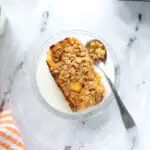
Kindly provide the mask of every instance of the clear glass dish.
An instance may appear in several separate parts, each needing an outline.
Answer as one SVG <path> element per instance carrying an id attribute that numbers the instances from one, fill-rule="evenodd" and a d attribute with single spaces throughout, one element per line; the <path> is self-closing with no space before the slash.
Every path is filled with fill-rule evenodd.
<path id="1" fill-rule="evenodd" d="M 85 43 L 93 39 L 97 39 L 101 41 L 105 46 L 107 50 L 107 55 L 108 55 L 106 64 L 105 66 L 108 71 L 107 75 L 111 78 L 114 83 L 114 84 L 117 89 L 119 85 L 120 73 L 120 69 L 119 64 L 115 55 L 115 54 L 111 48 L 104 40 L 97 36 L 91 33 L 84 31 L 64 31 L 52 37 L 45 42 L 41 47 L 37 53 L 32 63 L 33 63 L 31 69 L 31 75 L 32 85 L 35 92 L 37 98 L 42 105 L 50 112 L 51 112 L 60 117 L 71 119 L 81 119 L 98 114 L 102 114 L 105 109 L 111 102 L 113 98 L 112 94 L 110 90 L 107 91 L 107 96 L 105 96 L 103 102 L 84 111 L 80 112 L 63 111 L 48 103 L 47 98 L 54 98 L 54 101 L 57 101 L 57 97 L 54 97 L 58 94 L 54 91 L 54 87 L 50 87 L 51 93 L 52 94 L 47 94 L 43 93 L 48 89 L 48 86 L 43 87 L 44 84 L 47 85 L 46 82 L 48 82 L 44 79 L 47 78 L 45 75 L 43 79 L 43 76 L 45 71 L 47 72 L 48 70 L 49 69 L 43 71 L 39 66 L 44 62 L 46 66 L 46 62 L 45 55 L 51 45 L 56 43 L 66 38 L 67 37 L 75 37 L 79 39 L 83 44 L 87 44 Z M 43 57 L 45 59 L 40 59 Z M 98 69 L 97 71 L 100 73 Z M 105 84 L 107 84 L 106 82 L 105 82 L 104 80 Z M 108 84 L 107 88 L 109 88 Z M 53 80 L 52 77 L 51 80 Z M 42 84 L 42 89 L 41 87 Z"/>

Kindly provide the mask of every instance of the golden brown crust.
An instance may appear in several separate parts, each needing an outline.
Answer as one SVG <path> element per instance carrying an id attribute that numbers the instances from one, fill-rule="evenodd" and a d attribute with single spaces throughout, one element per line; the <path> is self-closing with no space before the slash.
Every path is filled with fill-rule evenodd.
<path id="1" fill-rule="evenodd" d="M 79 111 L 89 107 L 95 105 L 101 101 L 103 99 L 104 95 L 104 87 L 102 83 L 100 81 L 100 76 L 95 72 L 94 68 L 93 63 L 90 58 L 87 50 L 83 44 L 75 38 L 67 38 L 62 41 L 59 42 L 54 45 L 51 46 L 50 49 L 47 54 L 47 63 L 51 73 L 57 84 L 63 93 L 66 99 L 69 103 L 73 111 Z"/>

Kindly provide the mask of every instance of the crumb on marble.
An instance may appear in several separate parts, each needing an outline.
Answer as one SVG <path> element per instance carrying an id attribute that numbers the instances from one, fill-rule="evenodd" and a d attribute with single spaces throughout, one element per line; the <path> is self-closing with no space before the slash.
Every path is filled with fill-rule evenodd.
<path id="1" fill-rule="evenodd" d="M 144 80 L 143 79 L 142 84 L 145 84 L 147 82 Z"/>
<path id="2" fill-rule="evenodd" d="M 139 30 L 139 26 L 138 24 L 135 28 L 135 31 L 138 31 Z"/>
<path id="3" fill-rule="evenodd" d="M 65 149 L 63 150 L 71 150 L 72 148 L 72 146 L 68 145 L 70 146 L 65 146 Z"/>
<path id="4" fill-rule="evenodd" d="M 138 17 L 139 22 L 143 21 L 142 20 L 143 15 L 140 13 L 139 12 Z"/>
<path id="5" fill-rule="evenodd" d="M 131 37 L 129 38 L 127 46 L 128 48 L 131 47 L 137 38 L 134 36 L 135 37 Z"/>
<path id="6" fill-rule="evenodd" d="M 84 121 L 80 122 L 84 125 L 85 125 L 86 121 Z"/>

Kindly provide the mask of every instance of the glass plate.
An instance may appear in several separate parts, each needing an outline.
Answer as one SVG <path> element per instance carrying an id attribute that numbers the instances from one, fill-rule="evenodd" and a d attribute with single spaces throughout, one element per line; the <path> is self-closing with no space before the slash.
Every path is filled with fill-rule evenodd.
<path id="1" fill-rule="evenodd" d="M 98 113 L 103 113 L 103 112 L 112 99 L 112 95 L 109 86 L 104 77 L 100 71 L 97 67 L 95 68 L 102 78 L 103 84 L 104 82 L 105 90 L 106 90 L 104 100 L 99 104 L 86 110 L 79 113 L 72 112 L 65 99 L 63 95 L 57 86 L 53 78 L 49 72 L 49 70 L 46 63 L 46 54 L 49 49 L 50 46 L 66 38 L 67 37 L 75 37 L 79 39 L 84 45 L 89 41 L 93 39 L 97 39 L 101 41 L 105 46 L 107 50 L 107 60 L 105 66 L 106 73 L 108 74 L 114 83 L 115 86 L 118 87 L 120 73 L 119 70 L 119 66 L 118 62 L 114 53 L 108 44 L 102 39 L 90 33 L 83 31 L 67 31 L 58 34 L 51 38 L 41 46 L 41 47 L 33 61 L 31 72 L 31 76 L 33 88 L 36 94 L 37 98 L 46 109 L 51 112 L 59 116 L 66 118 L 76 119 L 79 118 L 86 118 L 86 117 L 94 115 Z"/>

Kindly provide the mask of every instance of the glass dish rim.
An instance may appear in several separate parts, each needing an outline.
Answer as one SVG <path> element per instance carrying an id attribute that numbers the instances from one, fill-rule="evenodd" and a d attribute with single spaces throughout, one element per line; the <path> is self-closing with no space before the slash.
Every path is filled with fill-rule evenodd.
<path id="1" fill-rule="evenodd" d="M 36 75 L 36 71 L 38 64 L 38 59 L 41 55 L 39 54 L 42 54 L 46 51 L 42 51 L 42 48 L 47 44 L 51 45 L 52 44 L 51 42 L 59 36 L 63 36 L 65 34 L 73 33 L 78 34 L 76 33 L 83 34 L 87 34 L 90 36 L 96 38 L 94 39 L 98 39 L 104 43 L 104 45 L 108 45 L 105 47 L 109 47 L 110 48 L 106 51 L 110 51 L 109 52 L 113 58 L 112 60 L 115 67 L 116 67 L 117 65 L 117 70 L 116 72 L 116 68 L 114 69 L 115 71 L 115 78 L 114 85 L 116 88 L 117 89 L 119 88 L 120 78 L 120 67 L 119 62 L 113 50 L 109 44 L 99 36 L 93 33 L 87 31 L 81 30 L 65 30 L 67 31 L 62 31 L 52 36 L 42 44 L 36 53 L 31 62 L 30 73 L 31 77 L 31 81 L 32 87 L 34 91 L 36 97 L 41 104 L 48 112 L 52 113 L 57 116 L 60 117 L 67 119 L 81 119 L 96 115 L 97 114 L 102 114 L 103 110 L 111 103 L 113 99 L 113 95 L 111 91 L 110 95 L 107 98 L 104 103 L 95 107 L 89 111 L 87 112 L 85 111 L 77 113 L 71 114 L 59 111 L 47 103 L 42 96 L 39 91 L 38 88 L 35 77 Z M 116 73 L 117 72 L 117 76 Z"/>

